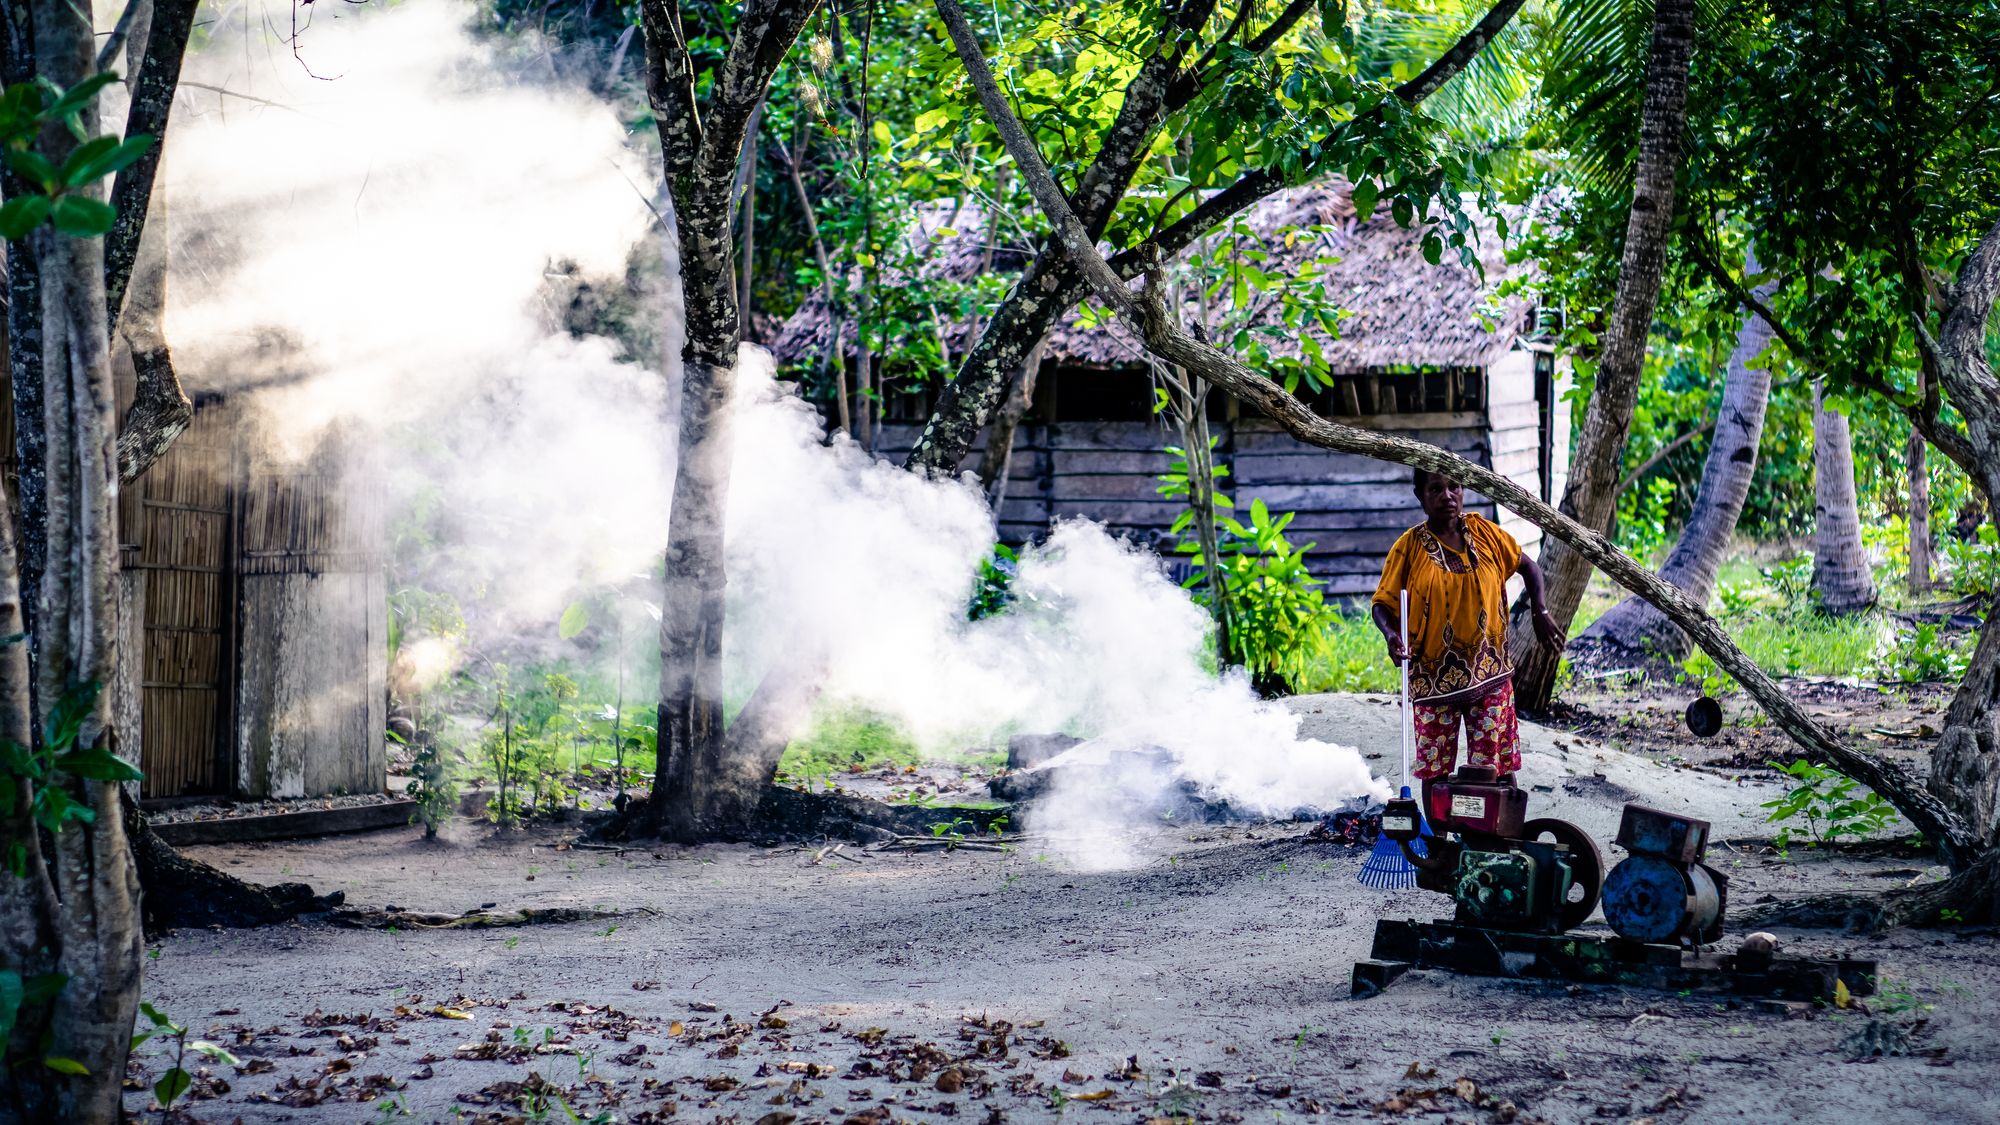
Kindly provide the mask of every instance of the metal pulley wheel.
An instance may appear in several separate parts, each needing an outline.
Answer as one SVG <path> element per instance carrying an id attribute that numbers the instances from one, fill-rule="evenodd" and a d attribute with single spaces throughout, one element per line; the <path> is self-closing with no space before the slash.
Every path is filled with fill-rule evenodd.
<path id="1" fill-rule="evenodd" d="M 1546 837 L 1554 843 L 1568 848 L 1572 883 L 1559 918 L 1561 928 L 1566 931 L 1582 925 L 1597 907 L 1603 887 L 1605 869 L 1602 856 L 1594 840 L 1580 828 L 1569 822 L 1552 818 L 1538 818 L 1525 822 L 1520 837 L 1531 842 Z"/>

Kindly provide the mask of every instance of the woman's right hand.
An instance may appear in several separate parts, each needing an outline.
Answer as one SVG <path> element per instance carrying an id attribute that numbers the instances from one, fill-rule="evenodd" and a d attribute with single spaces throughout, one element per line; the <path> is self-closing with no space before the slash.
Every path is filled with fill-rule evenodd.
<path id="1" fill-rule="evenodd" d="M 1394 635 L 1385 635 L 1385 641 L 1391 663 L 1399 666 L 1409 660 L 1409 655 L 1405 646 L 1399 637 Z"/>

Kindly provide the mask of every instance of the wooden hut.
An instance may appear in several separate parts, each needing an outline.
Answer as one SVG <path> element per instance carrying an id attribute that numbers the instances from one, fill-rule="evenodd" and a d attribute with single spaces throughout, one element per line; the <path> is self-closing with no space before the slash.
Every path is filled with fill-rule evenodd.
<path id="1" fill-rule="evenodd" d="M 330 435 L 301 463 L 279 462 L 257 452 L 254 420 L 237 404 L 213 395 L 200 398 L 192 425 L 147 473 L 120 494 L 120 518 L 126 630 L 118 687 L 121 729 L 141 731 L 142 797 L 156 799 L 208 795 L 258 799 L 380 792 L 386 783 L 386 599 L 378 480 L 339 435 Z"/>
<path id="2" fill-rule="evenodd" d="M 1324 388 L 1301 395 L 1327 418 L 1432 442 L 1506 475 L 1545 499 L 1560 497 L 1566 482 L 1569 429 L 1565 364 L 1534 336 L 1535 310 L 1522 300 L 1495 303 L 1488 296 L 1510 271 L 1490 228 L 1479 241 L 1485 274 L 1450 259 L 1434 267 L 1423 258 L 1420 231 L 1401 228 L 1384 212 L 1359 222 L 1344 185 L 1328 184 L 1279 193 L 1249 215 L 1247 236 L 1259 243 L 1264 271 L 1311 269 L 1331 299 L 1349 313 L 1334 335 L 1318 327 L 1267 332 L 1274 355 L 1299 357 L 1310 334 L 1323 360 Z M 1057 519 L 1084 516 L 1163 552 L 1172 550 L 1171 526 L 1182 506 L 1157 494 L 1178 433 L 1153 413 L 1155 374 L 1140 344 L 1119 326 L 1070 321 L 1052 333 L 1043 350 L 1030 410 L 1015 437 L 999 522 L 1002 538 L 1016 543 L 1037 538 Z M 1215 458 L 1230 471 L 1220 484 L 1241 510 L 1259 498 L 1275 511 L 1296 513 L 1289 535 L 1296 546 L 1311 543 L 1307 565 L 1336 597 L 1372 592 L 1384 553 L 1398 535 L 1421 518 L 1405 467 L 1302 445 L 1260 415 L 1219 400 L 1212 403 L 1211 430 L 1221 441 Z M 1018 270 L 1022 248 L 1001 246 L 989 254 L 985 223 L 960 209 L 952 215 L 925 215 L 912 237 L 941 242 L 928 267 L 944 277 L 968 276 L 988 260 Z M 935 395 L 921 388 L 889 396 L 874 452 L 899 461 L 914 444 Z M 772 342 L 781 363 L 820 363 L 833 335 L 825 308 L 815 300 L 799 309 Z M 1471 494 L 1467 508 L 1495 518 L 1526 545 L 1539 542 L 1539 530 Z M 1276 308 L 1247 323 L 1254 330 L 1276 329 Z M 1184 315 L 1191 324 L 1205 319 L 1197 297 L 1188 299 Z M 983 436 L 962 468 L 975 469 L 985 445 Z M 971 342 L 946 330 L 946 352 Z"/>

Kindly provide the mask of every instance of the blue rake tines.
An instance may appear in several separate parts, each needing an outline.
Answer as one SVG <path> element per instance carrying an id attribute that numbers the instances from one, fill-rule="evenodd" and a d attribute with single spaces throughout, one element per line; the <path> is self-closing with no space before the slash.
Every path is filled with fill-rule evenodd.
<path id="1" fill-rule="evenodd" d="M 1407 889 L 1415 886 L 1417 869 L 1410 863 L 1397 842 L 1385 836 L 1380 836 L 1358 874 L 1358 881 L 1364 885 L 1380 889 Z M 1422 837 L 1433 835 L 1427 821 L 1419 811 L 1420 838 L 1410 842 L 1410 850 L 1420 857 L 1428 857 L 1428 852 Z M 1407 799 L 1411 792 L 1407 786 L 1402 788 L 1402 796 Z"/>

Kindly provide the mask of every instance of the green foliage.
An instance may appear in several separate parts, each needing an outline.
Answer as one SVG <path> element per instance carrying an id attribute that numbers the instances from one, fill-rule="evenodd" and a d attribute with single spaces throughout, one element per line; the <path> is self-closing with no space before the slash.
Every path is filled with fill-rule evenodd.
<path id="1" fill-rule="evenodd" d="M 1908 683 L 1931 682 L 1955 682 L 1962 679 L 1970 663 L 1971 637 L 1956 641 L 1945 636 L 1937 624 L 1923 623 L 1897 636 L 1895 643 L 1882 654 L 1877 664 L 1878 675 L 1885 679 Z"/>
<path id="2" fill-rule="evenodd" d="M 1992 597 L 1995 591 L 2000 591 L 2000 532 L 1990 520 L 1980 526 L 1974 539 L 1969 541 L 1946 537 L 1942 545 L 1942 554 L 1948 568 L 1943 576 L 1953 594 L 1963 597 Z"/>
<path id="3" fill-rule="evenodd" d="M 1810 842 L 1824 845 L 1840 837 L 1866 836 L 1880 832 L 1901 820 L 1891 805 L 1875 793 L 1840 773 L 1800 760 L 1780 768 L 1797 784 L 1783 796 L 1762 803 L 1761 807 L 1771 810 L 1766 821 L 1781 824 L 1776 840 L 1781 849 L 1788 848 L 1794 827 L 1784 822 L 1803 819 Z"/>
<path id="4" fill-rule="evenodd" d="M 885 717 L 852 706 L 837 706 L 822 710 L 805 736 L 789 744 L 781 760 L 779 774 L 783 780 L 804 782 L 808 787 L 817 782 L 823 785 L 842 773 L 888 767 L 915 767 L 925 759 L 916 743 Z"/>
<path id="5" fill-rule="evenodd" d="M 1262 499 L 1252 501 L 1248 524 L 1231 517 L 1221 517 L 1215 576 L 1228 592 L 1230 643 L 1254 682 L 1267 687 L 1281 683 L 1295 692 L 1330 660 L 1329 634 L 1342 620 L 1338 609 L 1325 601 L 1320 582 L 1305 566 L 1305 553 L 1313 546 L 1294 547 L 1284 533 L 1295 515 L 1272 516 Z M 1205 582 L 1210 562 L 1184 541 L 1179 549 L 1193 555 L 1197 571 L 1187 580 L 1199 604 L 1210 604 Z"/>
<path id="6" fill-rule="evenodd" d="M 1324 645 L 1295 687 L 1299 692 L 1394 692 L 1399 690 L 1400 682 L 1396 669 L 1385 660 L 1381 635 L 1366 612 L 1339 614 L 1326 631 Z"/>
<path id="7" fill-rule="evenodd" d="M 1018 556 L 1014 549 L 1003 543 L 995 543 L 989 555 L 980 559 L 966 615 L 968 620 L 975 621 L 1000 613 L 1013 602 L 1012 582 L 1018 570 Z"/>
<path id="8" fill-rule="evenodd" d="M 142 772 L 101 746 L 77 746 L 84 724 L 96 706 L 102 685 L 94 681 L 77 685 L 58 700 L 46 722 L 39 745 L 31 747 L 0 741 L 0 807 L 15 807 L 24 786 L 29 796 L 30 821 L 41 831 L 58 834 L 70 823 L 94 823 L 96 813 L 88 804 L 74 799 L 65 777 L 113 784 L 141 780 Z M 24 840 L 5 840 L 5 864 L 18 877 L 27 873 L 28 851 Z"/>
<path id="9" fill-rule="evenodd" d="M 116 213 L 110 205 L 85 193 L 97 182 L 137 161 L 153 144 L 154 138 L 143 134 L 124 139 L 108 136 L 89 137 L 80 117 L 102 89 L 118 80 L 116 73 L 101 72 L 66 90 L 44 77 L 9 86 L 0 92 L 0 158 L 24 189 L 0 206 L 0 239 L 18 240 L 47 223 L 63 234 L 83 238 L 104 235 L 115 225 Z M 33 147 L 46 126 L 60 123 L 80 142 L 59 165 Z"/>

